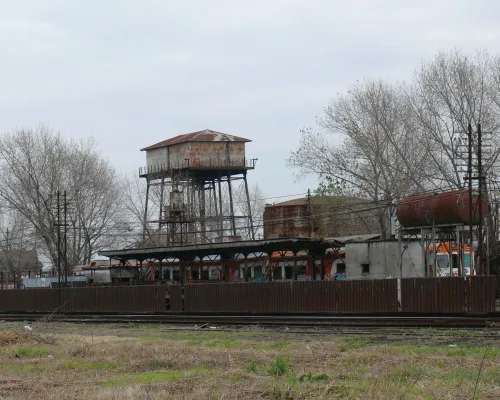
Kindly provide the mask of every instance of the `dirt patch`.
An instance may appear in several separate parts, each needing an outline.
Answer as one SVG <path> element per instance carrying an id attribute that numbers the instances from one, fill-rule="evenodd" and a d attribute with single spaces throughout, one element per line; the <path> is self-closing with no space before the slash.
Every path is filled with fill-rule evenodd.
<path id="1" fill-rule="evenodd" d="M 37 340 L 29 333 L 22 333 L 10 331 L 0 331 L 0 347 L 6 346 L 10 346 L 26 344 L 36 344 Z"/>

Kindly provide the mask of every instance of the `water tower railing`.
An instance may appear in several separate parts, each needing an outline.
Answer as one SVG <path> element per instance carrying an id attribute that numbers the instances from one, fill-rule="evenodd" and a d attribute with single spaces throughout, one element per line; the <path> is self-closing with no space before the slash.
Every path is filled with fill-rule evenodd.
<path id="1" fill-rule="evenodd" d="M 254 169 L 256 164 L 257 159 L 244 159 L 246 158 L 228 160 L 224 159 L 205 158 L 201 159 L 196 157 L 191 159 L 186 159 L 182 161 L 147 166 L 139 168 L 139 175 L 142 176 L 152 174 L 160 174 L 174 170 L 191 169 Z"/>

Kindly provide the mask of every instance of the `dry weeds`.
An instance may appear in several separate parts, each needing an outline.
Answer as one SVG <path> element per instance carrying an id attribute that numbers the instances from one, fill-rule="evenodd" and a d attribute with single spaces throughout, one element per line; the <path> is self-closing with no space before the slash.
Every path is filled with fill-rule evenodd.
<path id="1" fill-rule="evenodd" d="M 31 334 L 24 332 L 4 331 L 0 331 L 0 347 L 17 345 L 26 344 L 36 343 Z"/>
<path id="2" fill-rule="evenodd" d="M 196 331 L 192 332 L 170 332 L 157 326 L 137 329 L 125 326 L 111 328 L 101 326 L 54 324 L 51 337 L 58 340 L 53 342 L 40 342 L 35 328 L 32 334 L 24 333 L 21 326 L 0 332 L 0 398 L 7 399 L 160 399 L 312 399 L 335 398 L 360 399 L 470 399 L 473 393 L 478 371 L 483 361 L 482 371 L 478 384 L 478 399 L 500 399 L 500 366 L 497 358 L 498 348 L 490 348 L 485 357 L 483 348 L 436 346 L 423 347 L 406 344 L 372 343 L 364 337 L 321 337 L 307 338 L 277 333 Z"/>

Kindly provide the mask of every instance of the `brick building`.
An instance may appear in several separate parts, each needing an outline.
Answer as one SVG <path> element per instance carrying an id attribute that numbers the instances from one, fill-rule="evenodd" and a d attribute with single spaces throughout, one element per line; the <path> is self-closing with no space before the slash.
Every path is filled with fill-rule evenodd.
<path id="1" fill-rule="evenodd" d="M 301 238 L 310 237 L 315 239 L 329 237 L 347 236 L 380 232 L 380 227 L 377 218 L 370 209 L 369 201 L 357 197 L 341 196 L 313 196 L 309 198 L 305 197 L 278 203 L 266 205 L 264 213 L 264 238 L 268 239 L 287 238 L 285 237 Z"/>

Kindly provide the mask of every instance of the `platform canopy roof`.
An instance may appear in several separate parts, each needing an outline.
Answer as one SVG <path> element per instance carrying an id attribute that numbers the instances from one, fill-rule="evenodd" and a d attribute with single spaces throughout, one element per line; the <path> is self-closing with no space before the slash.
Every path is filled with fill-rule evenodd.
<path id="1" fill-rule="evenodd" d="M 382 238 L 382 234 L 378 233 L 372 233 L 368 234 L 363 234 L 347 236 L 328 238 L 324 239 L 330 241 L 335 241 L 340 242 L 344 244 L 348 243 L 361 242 L 373 241 L 378 240 Z"/>
<path id="2" fill-rule="evenodd" d="M 141 151 L 145 151 L 154 149 L 173 145 L 188 142 L 251 142 L 251 140 L 245 138 L 227 134 L 208 129 L 191 133 L 178 135 L 169 139 L 165 140 L 141 149 Z"/>
<path id="3" fill-rule="evenodd" d="M 217 255 L 226 258 L 235 258 L 235 255 L 244 254 L 264 253 L 269 254 L 279 251 L 292 251 L 296 252 L 305 250 L 317 254 L 325 253 L 326 250 L 339 247 L 343 244 L 334 240 L 326 240 L 320 239 L 316 240 L 304 238 L 285 238 L 287 239 L 244 241 L 217 243 L 211 243 L 192 245 L 172 246 L 148 248 L 139 248 L 115 250 L 104 250 L 99 252 L 99 255 L 108 257 L 124 261 L 133 260 L 162 259 L 176 258 L 187 261 L 198 257 L 200 258 L 213 255 Z"/>

